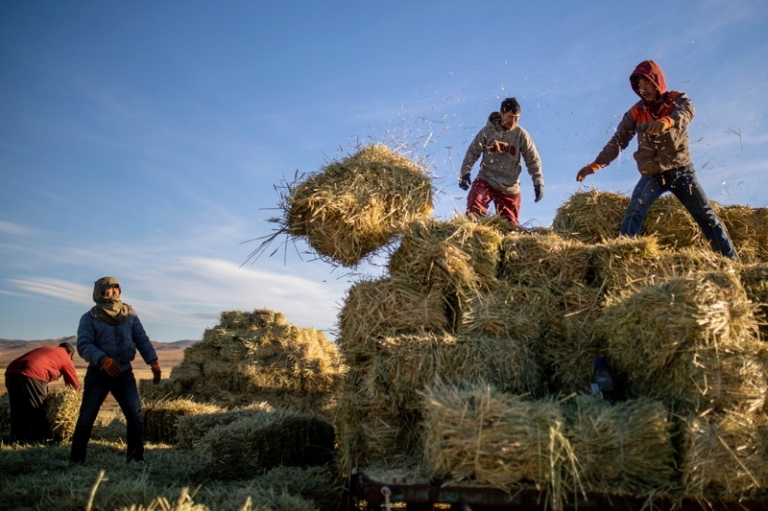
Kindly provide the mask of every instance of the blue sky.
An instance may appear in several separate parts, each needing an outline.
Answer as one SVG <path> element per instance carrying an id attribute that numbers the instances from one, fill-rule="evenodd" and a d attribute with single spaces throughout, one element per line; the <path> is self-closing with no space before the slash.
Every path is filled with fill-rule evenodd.
<path id="1" fill-rule="evenodd" d="M 330 159 L 350 154 L 358 143 L 382 142 L 430 165 L 438 191 L 435 214 L 443 219 L 464 211 L 466 194 L 457 187 L 457 172 L 468 143 L 505 96 L 516 96 L 524 108 L 520 123 L 534 138 L 544 164 L 545 199 L 534 204 L 530 179 L 524 173 L 521 222 L 548 227 L 558 207 L 579 189 L 575 172 L 595 157 L 626 110 L 637 100 L 627 80 L 636 63 L 649 58 L 661 63 L 670 88 L 687 92 L 698 110 L 689 131 L 698 176 L 713 201 L 757 207 L 768 206 L 765 175 L 768 155 L 768 3 L 758 0 L 490 2 L 450 1 L 261 2 L 255 1 L 56 2 L 8 0 L 0 4 L 0 338 L 37 339 L 75 335 L 80 315 L 90 307 L 93 281 L 108 274 L 122 280 L 124 301 L 134 306 L 153 340 L 199 339 L 223 310 L 267 308 L 284 312 L 292 324 L 332 329 L 346 290 L 358 276 L 300 254 L 304 245 L 243 265 L 256 243 L 241 243 L 271 233 L 276 197 L 274 185 L 298 172 L 315 172 Z M 585 186 L 628 194 L 639 177 L 628 150 L 619 160 L 586 181 Z M 361 270 L 372 277 L 382 271 L 375 264 Z"/>

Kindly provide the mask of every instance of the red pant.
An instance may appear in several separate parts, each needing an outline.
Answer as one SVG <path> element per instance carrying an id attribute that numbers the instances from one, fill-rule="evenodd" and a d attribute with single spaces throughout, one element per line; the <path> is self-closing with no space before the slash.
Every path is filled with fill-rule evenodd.
<path id="1" fill-rule="evenodd" d="M 493 201 L 497 214 L 514 225 L 519 226 L 518 216 L 522 199 L 522 194 L 506 194 L 493 189 L 485 180 L 478 178 L 473 182 L 467 198 L 467 215 L 485 216 L 488 211 L 488 207 L 491 201 Z"/>

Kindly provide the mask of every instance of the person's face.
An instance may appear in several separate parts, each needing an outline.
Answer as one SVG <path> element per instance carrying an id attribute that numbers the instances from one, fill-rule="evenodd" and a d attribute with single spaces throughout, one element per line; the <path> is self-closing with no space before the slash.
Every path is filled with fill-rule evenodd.
<path id="1" fill-rule="evenodd" d="M 500 114 L 502 115 L 501 122 L 503 126 L 509 129 L 515 126 L 520 118 L 520 114 L 513 113 L 512 111 L 508 111 Z"/>
<path id="2" fill-rule="evenodd" d="M 638 92 L 642 99 L 647 102 L 651 102 L 656 100 L 659 96 L 659 92 L 654 84 L 650 80 L 643 76 L 637 77 L 637 86 Z"/>
<path id="3" fill-rule="evenodd" d="M 120 288 L 117 286 L 112 286 L 103 291 L 103 296 L 107 298 L 116 297 L 120 296 Z"/>

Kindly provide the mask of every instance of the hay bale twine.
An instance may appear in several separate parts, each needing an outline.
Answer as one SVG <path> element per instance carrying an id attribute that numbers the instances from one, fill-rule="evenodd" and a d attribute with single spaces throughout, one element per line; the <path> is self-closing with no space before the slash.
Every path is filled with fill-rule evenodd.
<path id="1" fill-rule="evenodd" d="M 390 275 L 403 277 L 418 287 L 437 289 L 445 293 L 454 292 L 459 289 L 474 289 L 482 287 L 497 278 L 500 265 L 502 232 L 497 228 L 497 223 L 488 219 L 471 219 L 461 216 L 457 216 L 449 221 L 427 219 L 412 223 L 402 237 L 401 244 L 390 257 L 388 264 Z"/>
<path id="2" fill-rule="evenodd" d="M 579 477 L 586 490 L 610 493 L 621 493 L 637 495 L 651 495 L 665 492 L 677 484 L 676 453 L 672 444 L 673 426 L 669 413 L 663 404 L 642 398 L 609 405 L 599 396 L 578 396 L 564 406 L 567 427 L 566 433 L 578 464 Z"/>
<path id="3" fill-rule="evenodd" d="M 46 415 L 53 434 L 53 440 L 58 443 L 68 441 L 72 438 L 79 414 L 80 407 L 82 400 L 82 394 L 68 385 L 62 388 L 53 390 L 49 392 L 45 399 Z"/>
<path id="4" fill-rule="evenodd" d="M 604 308 L 597 327 L 607 342 L 609 358 L 617 370 L 627 374 L 628 389 L 631 393 L 660 400 L 682 411 L 699 411 L 711 407 L 717 410 L 755 410 L 763 406 L 766 396 L 766 351 L 758 337 L 753 305 L 746 297 L 744 290 L 736 276 L 730 272 L 710 272 L 677 278 L 661 284 L 649 286 Z"/>
<path id="5" fill-rule="evenodd" d="M 431 182 L 424 168 L 405 157 L 397 154 L 386 146 L 377 144 L 364 147 L 354 154 L 324 166 L 319 173 L 312 175 L 297 185 L 290 185 L 280 207 L 285 211 L 285 229 L 290 236 L 305 236 L 310 246 L 324 259 L 349 267 L 357 265 L 363 258 L 389 243 L 393 238 L 402 233 L 411 221 L 427 217 L 433 209 Z"/>
<path id="6" fill-rule="evenodd" d="M 202 471 L 213 477 L 224 479 L 248 479 L 267 470 L 280 466 L 294 466 L 303 467 L 327 464 L 333 460 L 334 448 L 334 427 L 327 421 L 319 416 L 286 409 L 277 409 L 270 412 L 264 412 L 246 416 L 228 424 L 214 427 L 196 444 L 194 451 L 203 466 Z"/>
<path id="7" fill-rule="evenodd" d="M 752 414 L 736 412 L 729 412 L 724 414 L 705 416 L 690 415 L 681 419 L 682 445 L 682 457 L 681 468 L 685 495 L 699 499 L 720 498 L 729 500 L 758 497 L 763 498 L 768 487 L 768 455 L 765 447 L 768 443 L 768 421 L 764 414 Z"/>
<path id="8" fill-rule="evenodd" d="M 175 399 L 171 400 L 151 402 L 143 406 L 143 414 L 145 438 L 148 442 L 173 444 L 177 443 L 177 422 L 181 417 L 199 414 L 209 414 L 221 410 L 218 406 L 211 404 L 202 404 L 186 399 Z"/>

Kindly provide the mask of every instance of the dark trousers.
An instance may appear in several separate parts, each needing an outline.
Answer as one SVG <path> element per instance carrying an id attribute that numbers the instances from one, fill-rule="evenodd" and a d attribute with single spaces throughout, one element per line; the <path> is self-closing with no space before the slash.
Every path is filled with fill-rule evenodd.
<path id="1" fill-rule="evenodd" d="M 667 192 L 672 192 L 678 199 L 697 223 L 714 251 L 732 259 L 737 257 L 733 244 L 725 228 L 717 216 L 695 174 L 693 164 L 669 170 L 653 176 L 642 176 L 634 190 L 627 210 L 621 226 L 620 234 L 635 237 L 640 231 L 645 218 L 651 206 L 661 195 Z"/>
<path id="2" fill-rule="evenodd" d="M 48 393 L 48 386 L 46 382 L 15 373 L 5 373 L 5 383 L 10 403 L 11 425 L 11 432 L 14 439 L 21 443 L 42 442 L 52 438 L 52 431 L 46 416 L 46 409 L 45 400 Z"/>
<path id="3" fill-rule="evenodd" d="M 115 377 L 110 376 L 100 369 L 89 367 L 85 376 L 84 383 L 83 398 L 78 419 L 73 436 L 70 458 L 71 463 L 85 463 L 87 445 L 90 439 L 93 426 L 101 406 L 109 393 L 113 395 L 120 407 L 126 419 L 127 425 L 127 461 L 142 461 L 144 457 L 144 428 L 140 398 L 132 370 L 123 371 L 119 376 Z"/>

